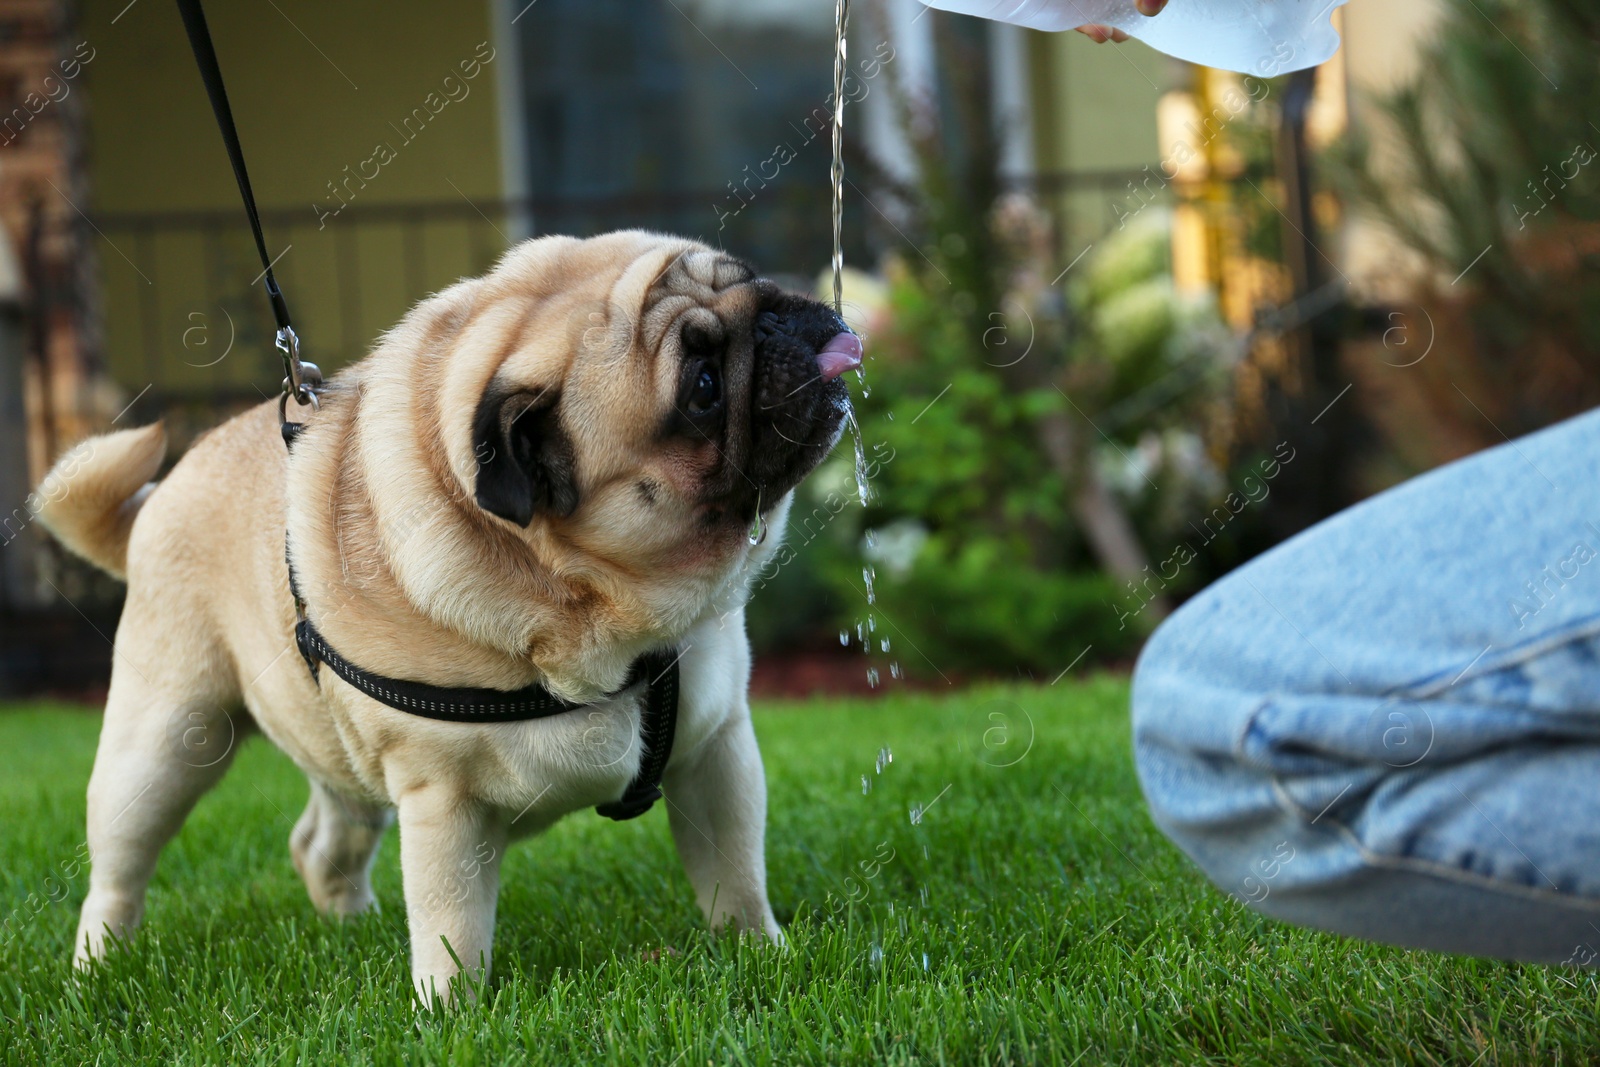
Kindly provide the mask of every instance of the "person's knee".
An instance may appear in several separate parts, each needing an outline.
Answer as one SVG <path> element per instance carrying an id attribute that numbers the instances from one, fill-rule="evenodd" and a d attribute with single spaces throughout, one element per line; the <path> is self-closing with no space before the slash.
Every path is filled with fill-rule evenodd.
<path id="1" fill-rule="evenodd" d="M 1156 629 L 1139 656 L 1132 676 L 1131 705 L 1135 750 L 1141 772 L 1160 770 L 1160 761 L 1201 754 L 1213 759 L 1232 756 L 1239 737 L 1252 712 L 1267 695 L 1269 687 L 1258 683 L 1244 662 L 1246 648 L 1260 645 L 1265 636 L 1247 632 L 1248 627 L 1228 609 L 1226 582 L 1197 596 Z"/>
<path id="2" fill-rule="evenodd" d="M 1132 687 L 1133 748 L 1137 772 L 1151 815 L 1157 826 L 1224 890 L 1249 900 L 1251 888 L 1243 882 L 1264 855 L 1269 863 L 1279 854 L 1272 851 L 1294 821 L 1274 788 L 1273 776 L 1244 755 L 1243 746 L 1256 714 L 1284 690 L 1256 678 L 1251 670 L 1230 670 L 1230 660 L 1240 655 L 1239 644 L 1272 642 L 1273 634 L 1242 634 L 1226 603 L 1227 590 L 1211 590 L 1172 616 L 1151 636 L 1136 665 Z M 1284 687 L 1293 683 L 1287 674 L 1277 680 Z"/>
<path id="3" fill-rule="evenodd" d="M 1181 694 L 1194 646 L 1202 636 L 1200 628 L 1181 610 L 1163 622 L 1146 642 L 1137 659 L 1131 681 L 1131 703 L 1136 740 L 1143 728 L 1152 727 L 1159 730 L 1173 717 L 1181 713 Z"/>
<path id="4" fill-rule="evenodd" d="M 1183 698 L 1185 662 L 1179 650 L 1184 645 L 1184 636 L 1176 631 L 1183 621 L 1181 615 L 1163 623 L 1150 638 L 1138 657 L 1132 677 L 1130 696 L 1135 764 L 1147 798 L 1159 823 L 1161 819 L 1153 791 L 1159 792 L 1165 781 L 1170 757 L 1165 739 L 1180 732 L 1176 728 L 1184 713 Z"/>

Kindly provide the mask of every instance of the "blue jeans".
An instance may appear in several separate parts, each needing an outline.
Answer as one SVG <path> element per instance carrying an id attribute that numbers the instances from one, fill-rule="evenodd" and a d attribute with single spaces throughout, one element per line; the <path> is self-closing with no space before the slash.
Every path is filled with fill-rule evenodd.
<path id="1" fill-rule="evenodd" d="M 1600 948 L 1600 414 L 1599 410 L 1428 473 L 1344 512 L 1255 559 L 1189 601 L 1155 632 L 1139 660 L 1133 687 L 1135 754 L 1141 781 L 1155 821 L 1223 890 L 1278 919 L 1399 945 L 1528 961 L 1592 965 Z"/>

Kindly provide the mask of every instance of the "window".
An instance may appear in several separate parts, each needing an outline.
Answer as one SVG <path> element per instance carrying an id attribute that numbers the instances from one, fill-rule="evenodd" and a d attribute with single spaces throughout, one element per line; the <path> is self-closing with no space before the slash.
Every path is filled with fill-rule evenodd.
<path id="1" fill-rule="evenodd" d="M 764 272 L 814 277 L 828 262 L 831 246 L 828 188 L 834 5 L 814 0 L 541 0 L 518 16 L 528 174 L 535 233 L 567 233 L 582 236 L 633 225 L 684 234 L 749 258 Z M 851 232 L 862 227 L 858 211 Z"/>

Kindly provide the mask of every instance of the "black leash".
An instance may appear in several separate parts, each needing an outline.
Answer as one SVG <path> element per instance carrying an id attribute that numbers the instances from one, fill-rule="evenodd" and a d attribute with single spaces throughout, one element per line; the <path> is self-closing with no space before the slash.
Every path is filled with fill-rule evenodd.
<path id="1" fill-rule="evenodd" d="M 300 360 L 298 338 L 292 326 L 286 302 L 274 275 L 243 154 L 212 41 L 200 0 L 176 0 L 179 10 L 235 175 L 264 271 L 263 276 L 277 327 L 275 344 L 283 355 L 285 377 L 279 403 L 280 429 L 287 448 L 303 428 L 303 424 L 288 421 L 286 403 L 291 396 L 301 405 L 317 406 L 317 390 L 322 386 L 322 375 L 316 364 Z"/>

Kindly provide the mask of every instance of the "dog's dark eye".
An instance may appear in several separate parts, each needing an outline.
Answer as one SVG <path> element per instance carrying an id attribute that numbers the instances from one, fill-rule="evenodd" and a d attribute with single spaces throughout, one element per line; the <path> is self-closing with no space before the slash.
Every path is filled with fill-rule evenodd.
<path id="1" fill-rule="evenodd" d="M 702 363 L 691 382 L 686 399 L 686 410 L 690 415 L 701 416 L 711 413 L 720 405 L 722 397 L 720 378 L 716 367 Z"/>

